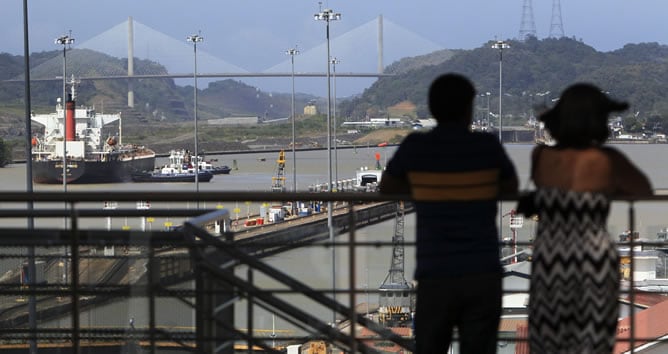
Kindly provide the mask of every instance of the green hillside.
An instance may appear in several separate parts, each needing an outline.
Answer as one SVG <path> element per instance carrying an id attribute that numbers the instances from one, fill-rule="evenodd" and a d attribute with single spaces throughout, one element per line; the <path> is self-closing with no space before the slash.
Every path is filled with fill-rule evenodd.
<path id="1" fill-rule="evenodd" d="M 504 51 L 502 64 L 503 72 L 503 98 L 502 103 L 504 118 L 519 123 L 525 122 L 532 109 L 544 105 L 549 106 L 565 87 L 577 81 L 586 81 L 596 84 L 613 96 L 630 102 L 632 108 L 624 116 L 630 128 L 655 127 L 668 118 L 668 97 L 664 94 L 668 89 L 668 47 L 654 43 L 630 44 L 621 49 L 610 52 L 599 52 L 582 42 L 567 38 L 538 40 L 533 38 L 522 42 L 510 41 L 511 48 Z M 479 93 L 490 92 L 490 108 L 493 113 L 498 112 L 499 76 L 499 52 L 491 47 L 491 42 L 479 48 L 454 52 L 450 58 L 436 64 L 420 57 L 414 58 L 412 65 L 415 69 L 399 73 L 393 77 L 381 78 L 360 96 L 341 105 L 340 111 L 351 120 L 357 120 L 369 116 L 386 116 L 387 108 L 404 101 L 415 103 L 417 115 L 422 118 L 428 116 L 426 105 L 427 90 L 431 81 L 440 74 L 447 72 L 458 72 L 470 77 L 475 84 Z M 487 107 L 487 97 L 482 97 L 477 103 L 479 110 Z M 422 67 L 414 63 L 421 61 L 425 63 Z M 535 95 L 547 92 L 551 92 L 544 96 Z M 668 124 L 662 124 L 663 129 L 668 129 Z"/>
<path id="2" fill-rule="evenodd" d="M 524 124 L 531 115 L 552 104 L 566 86 L 578 81 L 592 82 L 615 97 L 629 101 L 632 108 L 621 116 L 627 132 L 668 132 L 668 69 L 668 47 L 654 43 L 629 44 L 613 52 L 600 52 L 582 42 L 568 38 L 539 40 L 531 37 L 525 41 L 510 41 L 511 48 L 503 52 L 503 113 L 506 124 Z M 491 47 L 491 42 L 471 50 L 443 50 L 421 56 L 402 59 L 388 66 L 385 71 L 393 76 L 381 78 L 357 97 L 342 101 L 336 109 L 339 121 L 364 119 L 368 117 L 404 116 L 407 120 L 429 116 L 426 104 L 427 91 L 431 81 L 444 72 L 458 72 L 470 77 L 482 95 L 476 103 L 478 117 L 484 117 L 489 103 L 491 113 L 497 113 L 499 104 L 499 52 Z M 173 79 L 140 79 L 134 82 L 135 107 L 127 108 L 127 82 L 120 80 L 83 81 L 79 89 L 78 103 L 97 107 L 98 111 L 122 111 L 127 140 L 162 145 L 192 142 L 193 102 L 193 86 L 177 86 Z M 235 80 L 228 79 L 214 82 L 198 89 L 198 117 L 202 120 L 232 116 L 256 116 L 263 120 L 289 117 L 291 110 L 291 95 L 286 93 L 269 93 Z M 23 83 L 19 80 L 23 72 L 23 57 L 0 53 L 0 138 L 20 145 L 20 137 L 25 136 L 23 120 Z M 207 149 L 242 148 L 240 141 L 262 139 L 286 140 L 291 133 L 288 123 L 264 127 L 240 128 L 201 126 L 200 134 Z M 68 52 L 68 60 L 76 70 L 75 76 L 122 75 L 127 71 L 127 60 L 88 50 L 74 49 Z M 301 115 L 301 109 L 309 102 L 316 102 L 324 112 L 324 99 L 302 94 L 296 96 L 297 134 L 305 144 L 322 144 L 322 136 L 326 130 L 324 116 L 309 117 Z M 37 113 L 51 112 L 62 91 L 62 81 L 36 81 L 31 84 L 32 110 Z M 62 75 L 61 51 L 51 51 L 31 54 L 32 78 L 52 78 Z M 135 72 L 166 74 L 166 69 L 157 62 L 136 59 Z"/>

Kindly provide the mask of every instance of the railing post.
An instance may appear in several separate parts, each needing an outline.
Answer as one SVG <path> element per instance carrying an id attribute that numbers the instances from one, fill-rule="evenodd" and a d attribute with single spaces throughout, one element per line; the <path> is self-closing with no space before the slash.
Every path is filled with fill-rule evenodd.
<path id="1" fill-rule="evenodd" d="M 80 312 L 79 299 L 79 258 L 79 241 L 78 216 L 73 204 L 70 207 L 71 232 L 70 235 L 70 253 L 71 257 L 70 266 L 70 291 L 72 306 L 72 312 L 71 316 L 72 324 L 72 353 L 76 354 L 80 353 L 80 320 L 79 316 Z M 67 262 L 67 257 L 64 258 Z"/>
<path id="2" fill-rule="evenodd" d="M 203 353 L 214 353 L 213 336 L 213 330 L 214 326 L 212 323 L 211 315 L 213 312 L 213 307 L 211 303 L 211 282 L 206 275 L 206 273 L 201 270 L 196 261 L 195 266 L 193 270 L 195 275 L 196 305 L 196 335 L 197 351 Z"/>
<path id="3" fill-rule="evenodd" d="M 350 261 L 349 270 L 349 288 L 350 292 L 349 297 L 349 306 L 350 312 L 349 316 L 350 326 L 350 341 L 351 339 L 350 347 L 352 353 L 358 353 L 356 328 L 357 326 L 356 299 L 356 260 L 356 231 L 355 222 L 354 203 L 348 202 L 348 207 L 349 235 L 348 248 Z"/>
<path id="4" fill-rule="evenodd" d="M 629 311 L 630 327 L 629 339 L 630 353 L 635 353 L 635 291 L 634 287 L 635 253 L 635 243 L 634 239 L 635 223 L 635 216 L 634 201 L 629 201 L 629 229 L 631 233 L 630 235 L 629 250 L 630 254 L 629 269 L 630 273 L 629 277 L 629 299 L 630 307 Z"/>
<path id="5" fill-rule="evenodd" d="M 211 353 L 234 354 L 234 333 L 216 323 L 219 322 L 230 324 L 234 324 L 234 292 L 232 288 L 225 288 L 216 282 L 211 275 L 203 271 L 203 267 L 199 267 L 199 261 L 195 260 L 194 267 L 196 294 L 196 333 L 197 351 L 203 353 Z M 230 241 L 234 234 L 226 233 L 224 235 L 227 241 Z M 220 264 L 224 264 L 226 256 L 224 258 L 220 257 L 216 260 Z M 234 269 L 225 269 L 233 273 Z"/>
<path id="6" fill-rule="evenodd" d="M 155 290 L 156 284 L 155 280 L 160 278 L 160 267 L 155 258 L 155 251 L 154 249 L 155 245 L 151 242 L 149 245 L 147 253 L 148 258 L 147 263 L 148 261 L 147 283 L 148 289 L 147 289 L 149 313 L 149 331 L 150 353 L 155 354 L 156 338 L 155 304 Z"/>
<path id="7" fill-rule="evenodd" d="M 254 315 L 253 306 L 253 294 L 249 292 L 247 298 L 247 332 L 248 338 L 247 342 L 248 348 L 248 353 L 253 354 L 254 336 L 254 323 L 253 319 Z M 249 267 L 247 271 L 247 282 L 252 285 L 253 283 L 253 270 Z"/>
<path id="8" fill-rule="evenodd" d="M 214 284 L 213 303 L 215 307 L 213 308 L 216 318 L 222 318 L 223 323 L 231 324 L 235 323 L 234 308 L 234 300 L 235 296 L 234 289 L 230 286 L 224 288 L 219 284 Z M 216 342 L 215 353 L 228 354 L 234 354 L 234 345 L 233 332 L 223 327 L 217 326 L 216 334 L 219 339 Z M 234 247 L 233 243 L 234 239 L 234 234 L 227 231 L 224 235 L 227 247 Z M 234 273 L 234 266 L 228 266 L 227 271 Z M 223 264 L 230 258 L 226 256 L 219 264 Z M 221 316 L 217 316 L 220 312 Z"/>

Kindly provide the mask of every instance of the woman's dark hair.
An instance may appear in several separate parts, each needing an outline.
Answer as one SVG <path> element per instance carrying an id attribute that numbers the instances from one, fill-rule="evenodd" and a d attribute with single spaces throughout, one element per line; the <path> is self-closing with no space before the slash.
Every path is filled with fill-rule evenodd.
<path id="1" fill-rule="evenodd" d="M 609 112 L 622 111 L 628 108 L 628 104 L 611 99 L 597 87 L 591 84 L 583 83 L 578 83 L 567 88 L 562 94 L 557 104 L 550 110 L 542 114 L 539 118 L 545 125 L 550 134 L 557 142 L 559 146 L 570 147 L 585 147 L 603 144 L 609 136 L 608 123 Z"/>

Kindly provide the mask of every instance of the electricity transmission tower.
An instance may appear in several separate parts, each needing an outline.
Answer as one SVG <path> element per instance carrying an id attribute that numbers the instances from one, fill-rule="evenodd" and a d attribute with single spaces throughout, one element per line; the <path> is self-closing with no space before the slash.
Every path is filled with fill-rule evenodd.
<path id="1" fill-rule="evenodd" d="M 554 38 L 559 38 L 564 37 L 564 32 L 561 11 L 560 0 L 553 0 L 552 5 L 552 9 L 551 24 L 549 33 L 549 37 Z"/>
<path id="2" fill-rule="evenodd" d="M 398 202 L 396 212 L 394 230 L 394 234 L 392 240 L 393 248 L 390 268 L 387 276 L 379 288 L 379 322 L 388 327 L 404 327 L 409 326 L 413 310 L 413 297 L 411 292 L 412 287 L 406 280 L 404 274 L 404 218 L 405 214 L 403 202 Z"/>
<path id="3" fill-rule="evenodd" d="M 532 4 L 532 0 L 524 0 L 523 6 L 523 10 L 520 28 L 518 40 L 522 41 L 530 37 L 536 37 L 536 29 L 534 19 Z"/>

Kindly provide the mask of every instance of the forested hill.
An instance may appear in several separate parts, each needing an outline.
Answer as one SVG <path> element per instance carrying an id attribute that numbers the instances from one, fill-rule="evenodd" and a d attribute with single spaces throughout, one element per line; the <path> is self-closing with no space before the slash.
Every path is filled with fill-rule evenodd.
<path id="1" fill-rule="evenodd" d="M 269 119 L 289 116 L 291 94 L 276 94 L 261 91 L 237 80 L 228 79 L 200 85 L 198 106 L 202 119 L 215 118 L 238 115 L 251 115 L 265 117 Z M 193 86 L 177 86 L 174 80 L 169 78 L 135 80 L 133 87 L 135 95 L 135 108 L 128 116 L 139 116 L 142 120 L 175 122 L 192 120 L 193 108 Z M 23 101 L 23 81 L 4 81 L 21 79 L 23 75 L 23 57 L 0 53 L 0 81 L 0 99 L 0 132 L 4 122 L 21 117 L 20 105 Z M 102 53 L 86 49 L 72 49 L 67 53 L 68 75 L 73 74 L 75 78 L 91 76 L 122 76 L 127 74 L 127 59 L 112 57 Z M 116 110 L 127 109 L 127 82 L 123 80 L 101 80 L 91 81 L 85 80 L 80 83 L 77 102 L 82 104 Z M 31 85 L 31 94 L 34 110 L 39 113 L 52 111 L 58 97 L 62 96 L 62 81 L 33 81 Z M 49 51 L 30 54 L 31 79 L 62 76 L 62 51 Z M 135 59 L 134 64 L 135 72 L 154 74 L 167 74 L 166 68 L 159 63 L 148 60 Z M 303 106 L 316 97 L 299 93 L 296 97 L 297 104 Z"/>
<path id="2" fill-rule="evenodd" d="M 568 38 L 539 40 L 532 38 L 522 41 L 509 41 L 510 47 L 502 52 L 503 114 L 518 117 L 527 115 L 532 106 L 545 104 L 549 106 L 567 86 L 575 82 L 584 81 L 594 83 L 615 97 L 629 101 L 632 107 L 628 114 L 643 123 L 663 120 L 668 114 L 668 46 L 653 43 L 629 44 L 622 48 L 611 52 L 600 52 L 582 42 Z M 491 48 L 492 41 L 476 49 L 456 51 L 439 63 L 424 61 L 427 65 L 416 65 L 422 58 L 413 58 L 411 65 L 416 69 L 400 72 L 394 76 L 380 79 L 360 96 L 344 103 L 339 109 L 342 115 L 354 120 L 369 116 L 389 116 L 387 108 L 408 101 L 416 106 L 417 115 L 423 117 L 427 116 L 426 100 L 429 84 L 438 75 L 448 72 L 458 72 L 471 78 L 480 94 L 490 93 L 490 107 L 492 112 L 498 112 L 499 72 L 500 55 L 498 50 Z M 486 97 L 476 104 L 487 106 Z"/>
<path id="3" fill-rule="evenodd" d="M 600 52 L 580 41 L 568 38 L 539 40 L 531 37 L 525 41 L 509 41 L 510 47 L 502 52 L 503 114 L 510 122 L 526 120 L 535 106 L 550 105 L 565 87 L 577 81 L 592 82 L 615 97 L 629 101 L 632 108 L 623 115 L 626 131 L 649 129 L 668 130 L 668 46 L 652 43 L 630 44 L 612 52 Z M 402 59 L 388 66 L 385 71 L 395 75 L 380 79 L 358 96 L 347 100 L 338 99 L 337 114 L 341 120 L 358 120 L 368 117 L 400 116 L 426 118 L 429 114 L 426 105 L 427 90 L 431 81 L 444 72 L 458 72 L 470 77 L 483 97 L 476 102 L 477 114 L 489 105 L 491 113 L 498 113 L 499 75 L 499 53 L 489 42 L 473 50 L 443 50 L 416 57 Z M 223 80 L 202 88 L 198 108 L 203 119 L 239 115 L 251 115 L 271 118 L 286 117 L 290 114 L 290 94 L 263 92 L 236 80 Z M 193 99 L 192 88 L 177 86 L 172 79 L 139 80 L 135 87 L 135 111 L 145 119 L 165 120 L 174 122 L 191 120 Z M 84 81 L 80 90 L 79 103 L 107 107 L 122 107 L 126 101 L 127 84 L 122 81 Z M 21 83 L 5 83 L 0 83 L 0 129 L 13 136 L 17 126 L 11 120 L 20 121 L 22 114 L 23 87 Z M 73 49 L 68 54 L 68 63 L 81 62 L 81 76 L 94 75 L 99 68 L 122 75 L 126 68 L 126 59 L 110 57 L 104 54 L 82 49 Z M 33 107 L 38 113 L 51 111 L 62 89 L 61 83 L 55 82 L 36 82 L 31 85 Z M 61 63 L 52 59 L 62 54 L 58 51 L 35 53 L 31 54 L 31 66 L 45 77 L 61 76 Z M 22 76 L 23 57 L 0 53 L 0 81 Z M 159 63 L 143 60 L 135 60 L 135 70 L 159 73 L 166 71 Z M 325 100 L 298 93 L 296 105 L 298 114 L 307 102 L 317 102 L 323 112 Z"/>

